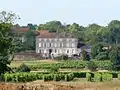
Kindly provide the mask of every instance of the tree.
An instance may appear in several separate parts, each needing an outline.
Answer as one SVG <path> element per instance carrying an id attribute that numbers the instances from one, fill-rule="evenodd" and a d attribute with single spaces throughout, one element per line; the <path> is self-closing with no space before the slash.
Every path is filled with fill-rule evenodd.
<path id="1" fill-rule="evenodd" d="M 82 52 L 82 60 L 85 61 L 89 61 L 90 59 L 90 57 L 88 53 L 84 50 Z"/>
<path id="2" fill-rule="evenodd" d="M 110 39 L 111 39 L 113 44 L 119 44 L 120 42 L 120 21 L 116 20 L 111 21 L 108 25 L 108 27 L 110 31 Z"/>
<path id="3" fill-rule="evenodd" d="M 35 50 L 35 40 L 36 42 L 35 35 L 36 35 L 35 31 L 29 30 L 29 31 L 25 33 L 25 39 L 26 39 L 24 43 L 23 44 L 25 50 Z"/>
<path id="4" fill-rule="evenodd" d="M 101 52 L 103 52 L 103 48 L 102 50 L 103 46 L 101 43 L 96 43 L 98 44 L 94 44 L 91 49 L 91 54 L 92 58 L 94 58 Z"/>
<path id="5" fill-rule="evenodd" d="M 120 70 L 120 46 L 114 46 L 109 54 L 109 57 L 113 65 L 111 66 L 113 66 L 113 70 Z"/>
<path id="6" fill-rule="evenodd" d="M 15 14 L 13 13 L 8 12 L 8 13 L 4 11 L 2 12 L 0 12 L 0 74 L 4 73 L 11 68 L 8 67 L 8 63 L 9 65 L 12 59 L 13 59 L 14 45 L 13 43 L 14 37 L 12 32 L 11 29 L 13 25 L 12 24 L 16 18 L 15 19 Z"/>

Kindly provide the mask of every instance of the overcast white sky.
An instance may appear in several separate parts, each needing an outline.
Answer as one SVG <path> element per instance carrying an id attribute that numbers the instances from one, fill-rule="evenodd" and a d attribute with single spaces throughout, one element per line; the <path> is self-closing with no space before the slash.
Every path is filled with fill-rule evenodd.
<path id="1" fill-rule="evenodd" d="M 55 20 L 59 20 L 65 23 L 71 23 L 75 22 L 81 25 L 87 25 L 92 23 L 96 23 L 102 25 L 106 25 L 109 21 L 117 19 L 118 20 L 120 20 L 120 0 L 1 0 L 0 7 L 1 11 L 2 10 L 12 11 L 18 14 L 21 18 L 18 23 L 22 25 L 26 25 L 28 23 L 39 24 L 44 23 L 48 21 Z"/>

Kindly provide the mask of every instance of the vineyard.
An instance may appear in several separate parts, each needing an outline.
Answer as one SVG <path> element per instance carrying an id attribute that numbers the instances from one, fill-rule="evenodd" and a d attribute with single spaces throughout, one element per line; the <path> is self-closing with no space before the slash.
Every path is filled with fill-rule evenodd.
<path id="1" fill-rule="evenodd" d="M 34 71 L 34 70 L 41 69 L 49 69 L 53 67 L 58 67 L 56 68 L 63 69 L 67 68 L 70 69 L 83 69 L 88 67 L 88 62 L 86 61 L 73 61 L 69 60 L 71 61 L 67 60 L 69 61 L 64 61 L 56 63 L 41 63 L 39 62 L 30 64 L 26 63 L 24 64 L 28 65 L 29 68 Z M 111 69 L 111 65 L 112 65 L 110 61 L 94 61 L 94 62 L 97 66 L 98 69 L 107 70 Z M 11 66 L 13 69 L 18 67 L 15 67 L 17 66 L 12 65 Z"/>
<path id="2" fill-rule="evenodd" d="M 110 81 L 116 78 L 116 79 L 120 80 L 120 73 L 118 72 L 111 72 L 113 73 L 107 72 L 96 72 L 98 73 L 94 72 L 80 72 L 64 73 L 25 73 L 21 72 L 19 73 L 7 73 L 2 76 L 4 81 L 7 82 L 28 82 L 37 80 L 52 81 L 71 81 L 75 79 L 83 79 L 83 78 L 87 81 L 95 82 L 99 82 Z"/>

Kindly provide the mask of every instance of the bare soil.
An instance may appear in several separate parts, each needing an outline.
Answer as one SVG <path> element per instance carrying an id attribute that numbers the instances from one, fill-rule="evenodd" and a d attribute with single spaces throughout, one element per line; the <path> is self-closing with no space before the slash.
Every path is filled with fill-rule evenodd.
<path id="1" fill-rule="evenodd" d="M 28 83 L 15 83 L 17 84 L 13 83 L 0 83 L 0 90 L 120 90 L 120 81 L 116 80 L 109 82 L 93 83 L 95 82 L 52 82 L 36 81 Z"/>

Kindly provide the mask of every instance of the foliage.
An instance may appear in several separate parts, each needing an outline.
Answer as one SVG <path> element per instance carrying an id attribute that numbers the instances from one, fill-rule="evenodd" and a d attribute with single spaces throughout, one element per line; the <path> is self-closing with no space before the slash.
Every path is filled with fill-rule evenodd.
<path id="1" fill-rule="evenodd" d="M 113 65 L 111 66 L 113 66 L 112 69 L 115 70 L 120 70 L 120 46 L 115 46 L 115 48 L 114 46 L 109 54 L 110 59 Z"/>
<path id="2" fill-rule="evenodd" d="M 86 77 L 87 81 L 92 81 L 92 78 L 91 73 L 86 73 Z"/>
<path id="3" fill-rule="evenodd" d="M 68 74 L 66 74 L 65 77 L 65 81 L 70 81 L 74 79 L 74 74 L 72 73 Z"/>
<path id="4" fill-rule="evenodd" d="M 118 78 L 120 81 L 120 74 L 118 74 Z"/>
<path id="5" fill-rule="evenodd" d="M 58 72 L 59 67 L 56 65 L 52 65 L 54 66 L 50 67 L 50 71 L 51 73 L 55 73 Z"/>
<path id="6" fill-rule="evenodd" d="M 109 59 L 108 52 L 100 52 L 96 57 L 97 60 L 105 60 Z"/>
<path id="7" fill-rule="evenodd" d="M 75 78 L 86 78 L 86 72 L 73 72 Z"/>
<path id="8" fill-rule="evenodd" d="M 102 77 L 101 73 L 94 73 L 94 81 L 97 82 L 101 82 L 102 81 Z"/>
<path id="9" fill-rule="evenodd" d="M 10 70 L 8 69 L 10 68 L 6 65 L 10 64 L 10 63 L 13 58 L 14 46 L 12 42 L 13 42 L 13 36 L 11 30 L 12 25 L 7 23 L 0 23 L 0 74 L 5 72 L 6 71 Z"/>
<path id="10" fill-rule="evenodd" d="M 22 64 L 17 68 L 16 72 L 30 72 L 30 68 L 26 65 L 24 63 Z"/>
<path id="11" fill-rule="evenodd" d="M 85 61 L 89 61 L 90 60 L 90 56 L 88 54 L 84 49 L 82 52 L 82 60 Z"/>
<path id="12" fill-rule="evenodd" d="M 36 31 L 30 30 L 29 31 L 25 33 L 25 39 L 26 39 L 24 43 L 23 44 L 23 48 L 24 46 L 25 50 L 35 50 L 35 40 L 36 42 L 35 35 L 36 35 L 35 32 Z"/>
<path id="13" fill-rule="evenodd" d="M 112 74 L 108 73 L 102 73 L 102 81 L 108 81 L 112 80 Z"/>
<path id="14" fill-rule="evenodd" d="M 92 61 L 91 61 L 89 62 L 88 63 L 88 69 L 90 69 L 92 71 L 96 71 L 97 67 L 96 63 Z"/>
<path id="15" fill-rule="evenodd" d="M 68 55 L 60 55 L 62 56 L 58 56 L 53 59 L 57 60 L 68 60 Z"/>
<path id="16" fill-rule="evenodd" d="M 94 58 L 101 52 L 103 52 L 103 48 L 102 50 L 103 46 L 101 43 L 96 43 L 98 44 L 94 44 L 91 49 L 91 54 L 92 58 Z"/>
<path id="17" fill-rule="evenodd" d="M 76 61 L 68 60 L 69 61 L 64 61 L 59 63 L 55 63 L 49 64 L 40 63 L 33 65 L 28 65 L 31 70 L 42 69 L 50 69 L 51 67 L 64 68 L 71 68 L 84 69 L 86 67 L 88 67 L 88 63 L 89 65 L 88 61 L 78 61 L 80 60 Z M 93 60 L 93 61 L 95 64 L 96 66 L 97 64 L 98 69 L 109 70 L 111 69 L 112 63 L 108 60 L 101 61 L 97 61 Z"/>
<path id="18" fill-rule="evenodd" d="M 49 81 L 53 80 L 54 76 L 53 74 L 47 74 L 49 75 L 44 75 L 43 78 L 44 81 Z"/>

